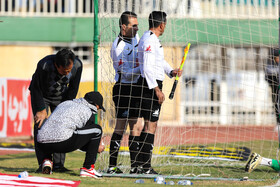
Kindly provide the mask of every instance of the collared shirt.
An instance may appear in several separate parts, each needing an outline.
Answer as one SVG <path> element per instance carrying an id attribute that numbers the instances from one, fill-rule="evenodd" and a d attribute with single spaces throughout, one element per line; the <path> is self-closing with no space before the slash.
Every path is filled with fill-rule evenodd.
<path id="1" fill-rule="evenodd" d="M 60 75 L 54 65 L 55 55 L 48 55 L 42 59 L 38 62 L 36 70 L 32 77 L 31 83 L 30 84 L 29 89 L 31 93 L 32 103 L 32 107 L 34 111 L 40 111 L 45 109 L 45 105 L 44 98 L 54 101 L 60 101 L 71 100 L 75 98 L 78 92 L 83 66 L 82 62 L 76 57 L 73 63 L 73 67 L 71 71 L 68 75 L 64 76 Z"/>
<path id="2" fill-rule="evenodd" d="M 140 66 L 141 76 L 145 78 L 148 84 L 149 89 L 152 89 L 158 86 L 157 81 L 155 80 L 163 81 L 165 77 L 165 74 L 171 78 L 170 73 L 173 69 L 166 61 L 165 62 L 163 48 L 158 38 L 153 32 L 149 30 L 144 33 L 139 42 L 138 51 L 138 55 Z"/>
<path id="3" fill-rule="evenodd" d="M 136 83 L 140 75 L 140 70 L 137 56 L 137 52 L 139 37 L 137 33 L 135 37 L 131 39 L 125 38 L 120 35 L 115 39 L 111 48 L 111 57 L 113 61 L 113 66 L 115 70 L 115 80 L 116 82 L 120 81 L 122 83 Z"/>

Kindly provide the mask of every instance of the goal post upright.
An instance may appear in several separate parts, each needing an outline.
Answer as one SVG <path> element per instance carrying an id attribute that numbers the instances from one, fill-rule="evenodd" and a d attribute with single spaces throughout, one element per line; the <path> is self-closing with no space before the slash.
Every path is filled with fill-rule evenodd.
<path id="1" fill-rule="evenodd" d="M 98 40 L 99 33 L 99 29 L 98 12 L 98 0 L 94 0 L 94 29 L 93 34 L 94 32 L 93 42 L 94 62 L 94 91 L 98 91 L 98 61 L 99 59 L 98 52 L 99 38 Z"/>
<path id="2" fill-rule="evenodd" d="M 93 44 L 94 62 L 94 91 L 98 91 L 98 61 L 99 59 L 98 52 L 99 38 L 98 40 L 99 33 L 99 29 L 98 12 L 98 0 L 94 0 L 94 23 L 93 34 L 94 32 L 93 40 Z M 98 121 L 97 114 L 95 118 L 95 123 L 99 124 L 98 123 Z"/>

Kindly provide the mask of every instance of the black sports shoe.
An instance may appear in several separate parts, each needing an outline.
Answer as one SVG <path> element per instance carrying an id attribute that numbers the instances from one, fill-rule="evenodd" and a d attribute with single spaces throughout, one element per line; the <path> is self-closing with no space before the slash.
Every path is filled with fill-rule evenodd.
<path id="1" fill-rule="evenodd" d="M 152 168 L 148 168 L 150 169 L 145 169 L 143 170 L 143 174 L 150 174 L 157 175 L 158 173 Z"/>
<path id="2" fill-rule="evenodd" d="M 117 167 L 110 167 L 107 171 L 108 174 L 122 174 L 123 172 Z"/>
<path id="3" fill-rule="evenodd" d="M 261 163 L 262 158 L 259 154 L 255 153 L 253 153 L 250 155 L 245 167 L 245 171 L 250 173 L 251 172 Z"/>
<path id="4" fill-rule="evenodd" d="M 39 165 L 39 168 L 34 172 L 37 173 L 42 173 L 42 165 Z"/>
<path id="5" fill-rule="evenodd" d="M 142 167 L 132 167 L 130 171 L 130 174 L 142 174 L 143 172 L 143 171 Z"/>
<path id="6" fill-rule="evenodd" d="M 68 169 L 63 166 L 59 167 L 55 167 L 53 168 L 53 172 L 63 173 L 64 172 L 68 172 L 72 171 Z"/>
<path id="7" fill-rule="evenodd" d="M 130 169 L 130 174 L 137 174 L 138 169 L 136 168 L 138 167 L 134 167 Z"/>

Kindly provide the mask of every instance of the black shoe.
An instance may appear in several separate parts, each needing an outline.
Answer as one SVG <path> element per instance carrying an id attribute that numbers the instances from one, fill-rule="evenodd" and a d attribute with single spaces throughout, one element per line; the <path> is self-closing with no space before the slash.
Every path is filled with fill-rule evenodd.
<path id="1" fill-rule="evenodd" d="M 144 172 L 143 168 L 140 166 L 136 167 L 132 167 L 130 171 L 130 174 L 143 174 Z"/>
<path id="2" fill-rule="evenodd" d="M 117 167 L 110 167 L 107 171 L 108 174 L 122 174 L 123 172 Z"/>
<path id="3" fill-rule="evenodd" d="M 158 175 L 158 173 L 152 168 L 148 168 L 150 169 L 144 169 L 144 170 L 143 174 L 147 174 Z"/>
<path id="4" fill-rule="evenodd" d="M 39 168 L 34 172 L 37 173 L 42 173 L 42 165 L 39 165 Z"/>
<path id="5" fill-rule="evenodd" d="M 53 172 L 63 173 L 64 172 L 68 172 L 72 171 L 68 169 L 63 166 L 59 167 L 55 167 L 53 168 Z"/>

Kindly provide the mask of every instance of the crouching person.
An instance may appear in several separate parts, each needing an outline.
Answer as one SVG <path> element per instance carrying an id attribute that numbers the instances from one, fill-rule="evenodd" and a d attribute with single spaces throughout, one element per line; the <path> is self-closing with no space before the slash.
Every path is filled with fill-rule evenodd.
<path id="1" fill-rule="evenodd" d="M 44 123 L 38 132 L 37 140 L 39 149 L 45 154 L 42 168 L 42 173 L 47 174 L 52 174 L 52 153 L 67 153 L 79 149 L 86 152 L 83 166 L 80 170 L 80 177 L 88 177 L 99 178 L 103 176 L 94 169 L 94 167 L 102 135 L 102 130 L 101 126 L 95 123 L 95 115 L 98 109 L 101 109 L 105 112 L 103 105 L 103 96 L 98 92 L 89 92 L 82 98 L 66 101 L 58 105 L 54 111 Z"/>

